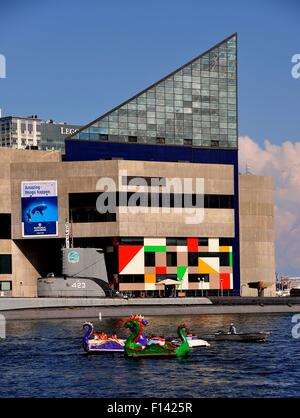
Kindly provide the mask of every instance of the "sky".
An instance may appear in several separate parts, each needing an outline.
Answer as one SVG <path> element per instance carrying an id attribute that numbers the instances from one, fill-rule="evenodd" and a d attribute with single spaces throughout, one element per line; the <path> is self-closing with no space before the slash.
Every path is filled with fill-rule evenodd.
<path id="1" fill-rule="evenodd" d="M 290 249 L 290 257 L 300 254 L 300 246 L 297 234 L 300 230 L 300 197 L 297 201 L 289 195 L 296 196 L 300 182 L 300 131 L 299 126 L 300 80 L 292 77 L 292 56 L 300 53 L 300 2 L 296 0 L 209 0 L 154 0 L 150 1 L 134 0 L 109 2 L 98 0 L 0 0 L 0 53 L 6 58 L 6 78 L 0 78 L 0 106 L 3 115 L 25 115 L 37 114 L 40 118 L 82 124 L 86 124 L 140 91 L 235 32 L 238 32 L 238 45 L 240 165 L 243 172 L 247 163 L 253 174 L 273 174 L 275 183 L 276 243 L 279 270 L 288 274 L 300 275 L 300 259 L 287 261 L 281 253 L 288 251 L 292 241 L 294 250 Z M 293 164 L 288 160 L 293 149 Z M 260 165 L 256 158 L 262 158 L 265 163 Z"/>

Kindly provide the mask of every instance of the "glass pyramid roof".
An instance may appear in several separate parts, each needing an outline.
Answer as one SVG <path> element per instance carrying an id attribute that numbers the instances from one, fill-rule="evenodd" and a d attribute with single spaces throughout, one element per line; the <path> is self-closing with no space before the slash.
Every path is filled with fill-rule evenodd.
<path id="1" fill-rule="evenodd" d="M 201 147 L 228 148 L 237 148 L 237 34 L 234 34 L 217 45 L 210 49 L 127 101 L 116 107 L 82 128 L 70 138 L 76 139 L 121 142 L 178 145 L 185 145 Z"/>

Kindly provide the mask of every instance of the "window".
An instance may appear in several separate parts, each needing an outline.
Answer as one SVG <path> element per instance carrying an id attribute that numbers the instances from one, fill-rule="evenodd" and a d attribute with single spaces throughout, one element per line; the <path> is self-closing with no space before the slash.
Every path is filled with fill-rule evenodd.
<path id="1" fill-rule="evenodd" d="M 11 214 L 0 214 L 0 239 L 11 239 Z"/>
<path id="2" fill-rule="evenodd" d="M 169 246 L 177 246 L 177 238 L 166 238 L 166 245 Z"/>
<path id="3" fill-rule="evenodd" d="M 187 244 L 187 239 L 185 238 L 177 238 L 177 245 L 180 246 L 186 246 Z"/>
<path id="4" fill-rule="evenodd" d="M 71 222 L 78 223 L 82 223 L 89 222 L 87 223 L 98 222 L 116 222 L 116 213 L 109 213 L 107 212 L 102 214 L 97 211 L 96 204 L 97 199 L 100 193 L 69 193 L 69 218 Z"/>
<path id="5" fill-rule="evenodd" d="M 234 207 L 234 203 L 233 196 L 227 195 L 220 195 L 220 208 L 229 208 L 233 209 Z"/>
<path id="6" fill-rule="evenodd" d="M 122 177 L 122 185 L 142 185 L 142 183 L 146 182 L 148 186 L 166 186 L 166 178 L 160 177 L 147 177 L 136 175 L 138 176 L 132 176 Z M 142 182 L 138 180 L 142 178 Z"/>
<path id="7" fill-rule="evenodd" d="M 144 283 L 144 275 L 119 275 L 118 277 L 119 283 Z"/>
<path id="8" fill-rule="evenodd" d="M 189 252 L 188 255 L 188 265 L 191 266 L 198 266 L 198 253 L 194 252 Z"/>
<path id="9" fill-rule="evenodd" d="M 144 238 L 140 237 L 124 237 L 120 238 L 120 244 L 133 245 L 143 245 L 144 243 Z"/>
<path id="10" fill-rule="evenodd" d="M 232 240 L 233 242 L 232 238 L 219 238 L 219 245 L 222 246 L 232 246 Z"/>
<path id="11" fill-rule="evenodd" d="M 131 143 L 137 143 L 137 136 L 128 136 L 128 142 Z"/>
<path id="12" fill-rule="evenodd" d="M 11 291 L 12 289 L 12 282 L 10 281 L 0 281 L 0 291 Z"/>
<path id="13" fill-rule="evenodd" d="M 12 274 L 12 258 L 11 254 L 0 254 L 0 274 Z"/>
<path id="14" fill-rule="evenodd" d="M 198 238 L 198 245 L 201 246 L 208 246 L 208 238 Z"/>
<path id="15" fill-rule="evenodd" d="M 220 253 L 220 266 L 229 266 L 230 264 L 230 253 L 225 252 L 221 252 L 223 253 Z"/>
<path id="16" fill-rule="evenodd" d="M 167 262 L 167 266 L 177 266 L 177 252 L 167 252 L 166 257 Z"/>
<path id="17" fill-rule="evenodd" d="M 145 252 L 145 266 L 151 267 L 149 266 L 155 266 L 155 252 Z"/>
<path id="18" fill-rule="evenodd" d="M 216 140 L 212 139 L 211 142 L 211 146 L 214 147 L 218 147 L 220 144 L 220 142 Z"/>
<path id="19" fill-rule="evenodd" d="M 165 144 L 165 138 L 163 137 L 156 137 L 156 143 L 159 144 Z"/>
<path id="20" fill-rule="evenodd" d="M 187 145 L 191 146 L 192 144 L 192 139 L 184 139 L 184 145 Z"/>
<path id="21" fill-rule="evenodd" d="M 210 195 L 209 198 L 209 207 L 212 208 L 219 208 L 220 206 L 219 199 L 219 195 Z"/>
<path id="22" fill-rule="evenodd" d="M 207 208 L 212 208 L 233 209 L 234 207 L 234 196 L 232 195 L 205 195 L 204 198 L 204 207 Z"/>
<path id="23" fill-rule="evenodd" d="M 201 288 L 201 281 L 202 283 L 207 282 L 209 282 L 209 274 L 189 274 L 188 279 L 189 282 L 198 283 L 200 284 L 200 290 Z"/>

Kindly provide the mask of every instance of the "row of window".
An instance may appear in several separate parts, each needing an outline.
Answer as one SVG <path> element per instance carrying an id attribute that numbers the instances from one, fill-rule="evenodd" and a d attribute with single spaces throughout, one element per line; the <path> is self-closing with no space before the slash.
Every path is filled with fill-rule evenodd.
<path id="1" fill-rule="evenodd" d="M 119 244 L 124 245 L 144 245 L 144 237 L 121 237 L 119 240 Z M 166 240 L 166 245 L 169 246 L 187 246 L 188 244 L 188 238 L 182 237 L 167 237 Z M 222 246 L 232 246 L 233 240 L 232 238 L 225 238 L 221 237 L 220 239 L 219 237 L 219 245 Z M 209 238 L 204 238 L 200 237 L 202 238 L 198 238 L 198 246 L 202 246 L 205 247 L 209 245 Z"/>
<path id="2" fill-rule="evenodd" d="M 119 283 L 144 283 L 145 281 L 144 275 L 140 275 L 136 274 L 137 275 L 118 275 L 118 279 Z M 205 283 L 209 282 L 209 275 L 207 274 L 189 274 L 188 277 L 188 281 L 192 283 L 201 283 L 201 282 Z M 164 274 L 160 275 L 156 275 L 156 283 L 158 283 L 166 279 L 177 280 L 177 275 L 175 274 Z"/>
<path id="3" fill-rule="evenodd" d="M 145 181 L 147 184 L 147 186 L 151 186 L 152 185 L 157 186 L 155 185 L 159 184 L 159 186 L 166 186 L 166 178 L 162 177 L 154 177 L 134 176 L 123 176 L 121 180 L 122 181 L 122 185 L 127 185 L 125 186 L 132 185 L 139 185 L 139 179 L 142 179 L 144 183 Z"/>
<path id="4" fill-rule="evenodd" d="M 118 124 L 130 122 L 142 123 L 146 123 L 148 119 L 165 119 L 167 122 L 185 120 L 192 120 L 196 121 L 209 120 L 202 117 L 204 116 L 218 115 L 225 120 L 229 117 L 236 117 L 236 103 L 232 103 L 225 107 L 226 102 L 223 100 L 219 101 L 217 97 L 210 95 L 204 97 L 200 100 L 197 96 L 193 96 L 193 101 L 182 101 L 182 107 L 185 108 L 189 108 L 193 107 L 201 109 L 201 113 L 192 114 L 184 112 L 181 112 L 176 108 L 180 106 L 179 104 L 175 106 L 175 112 L 170 112 L 165 109 L 160 109 L 160 106 L 151 106 L 144 110 L 128 110 L 124 115 L 120 113 L 122 109 L 119 110 L 119 114 L 113 114 L 104 120 L 99 121 L 98 123 L 83 130 L 80 132 L 87 133 L 104 133 L 103 129 L 116 126 L 111 124 L 116 123 Z M 203 111 L 209 108 L 211 112 Z M 219 104 L 224 104 L 224 106 L 219 106 Z"/>
<path id="5" fill-rule="evenodd" d="M 193 138 L 192 142 L 192 146 L 203 147 L 213 147 L 213 141 L 219 141 L 219 146 L 223 148 L 231 147 L 236 148 L 237 146 L 237 139 L 236 135 L 229 136 L 225 135 L 226 139 L 224 139 L 224 135 L 211 135 L 212 139 L 208 139 L 209 136 L 197 133 L 199 134 L 188 134 Z M 170 135 L 167 133 L 165 133 L 165 144 L 170 145 L 180 146 L 185 145 L 182 136 Z M 137 142 L 141 144 L 156 144 L 156 135 L 153 137 L 137 136 Z M 111 142 L 126 143 L 128 142 L 128 136 L 109 135 L 109 139 Z M 107 160 L 116 159 L 125 159 L 121 157 L 106 158 Z M 178 162 L 182 162 L 180 159 Z M 133 134 L 137 135 L 137 133 Z"/>
<path id="6" fill-rule="evenodd" d="M 215 257 L 219 258 L 220 262 L 220 266 L 230 266 L 230 254 L 226 252 L 216 253 L 202 252 L 204 253 L 198 252 L 188 252 L 188 265 L 192 267 L 198 266 L 198 261 L 199 257 L 204 257 L 206 258 L 211 257 Z M 166 252 L 166 266 L 171 267 L 177 266 L 177 252 Z M 155 252 L 145 252 L 144 257 L 145 255 L 145 266 L 152 267 L 156 266 L 155 256 Z"/>
<path id="7" fill-rule="evenodd" d="M 192 146 L 193 144 L 193 139 L 183 138 L 183 145 L 188 146 Z M 156 144 L 166 144 L 166 138 L 164 137 L 156 137 Z M 128 136 L 128 142 L 131 143 L 138 143 L 138 137 L 136 136 Z M 219 147 L 220 143 L 220 141 L 218 140 L 211 140 L 211 146 L 214 147 Z M 106 139 L 108 139 L 108 135 L 105 135 Z M 102 138 L 104 135 L 101 135 Z M 227 135 L 226 138 L 227 140 Z"/>
<path id="8" fill-rule="evenodd" d="M 198 261 L 199 257 L 203 257 L 208 258 L 212 257 L 215 258 L 219 258 L 220 267 L 221 266 L 230 266 L 230 253 L 226 252 L 214 253 L 206 252 L 200 253 L 202 252 L 189 252 L 188 255 L 188 265 L 192 267 L 193 265 L 194 267 L 198 266 Z"/>
<path id="9" fill-rule="evenodd" d="M 76 223 L 85 222 L 116 222 L 116 208 L 120 206 L 137 207 L 154 207 L 183 208 L 199 207 L 219 209 L 234 209 L 234 195 L 206 195 L 202 196 L 194 194 L 154 193 L 121 192 L 100 194 L 94 192 L 90 193 L 69 193 L 69 216 L 71 221 Z M 99 205 L 103 213 L 99 213 L 96 207 L 97 201 Z M 101 194 L 104 196 L 104 201 L 102 202 Z"/>
<path id="10" fill-rule="evenodd" d="M 147 136 L 134 132 L 134 135 L 120 135 L 116 134 L 112 135 L 104 134 L 91 134 L 93 135 L 83 134 L 88 136 L 80 139 L 84 139 L 106 141 L 111 140 L 115 142 L 141 143 L 162 144 L 167 144 L 172 145 L 174 144 L 188 146 L 200 146 L 202 145 L 214 147 L 228 147 L 228 145 L 236 148 L 236 132 L 230 135 L 219 132 L 213 132 L 213 129 L 208 128 L 204 128 L 195 134 L 192 132 L 184 132 L 184 135 L 192 137 L 194 139 L 188 138 L 182 138 L 182 133 L 180 136 L 172 135 L 167 132 L 162 133 L 166 136 L 156 136 L 156 131 L 154 136 Z M 209 133 L 202 131 L 205 129 L 209 129 Z"/>
<path id="11" fill-rule="evenodd" d="M 96 209 L 96 205 L 103 203 L 104 210 L 110 202 L 115 207 L 123 206 L 156 207 L 163 207 L 180 208 L 184 207 L 189 208 L 194 207 L 199 204 L 197 207 L 220 209 L 234 209 L 234 195 L 221 195 L 209 194 L 201 195 L 191 194 L 169 193 L 129 192 L 109 192 L 99 193 L 95 192 L 85 193 L 69 193 L 69 205 L 70 211 L 77 209 L 87 210 Z"/>

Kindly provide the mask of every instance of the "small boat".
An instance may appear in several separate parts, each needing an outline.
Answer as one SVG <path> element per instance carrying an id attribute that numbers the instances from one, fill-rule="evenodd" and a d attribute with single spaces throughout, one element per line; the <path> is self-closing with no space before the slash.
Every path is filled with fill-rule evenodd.
<path id="1" fill-rule="evenodd" d="M 197 336 L 191 334 L 187 334 L 187 336 L 186 337 L 190 348 L 207 347 L 211 346 L 210 345 L 206 340 L 202 339 Z M 172 343 L 177 344 L 181 343 L 180 342 L 178 339 L 174 339 L 173 341 L 172 339 Z"/>
<path id="2" fill-rule="evenodd" d="M 83 344 L 84 350 L 88 353 L 94 354 L 109 353 L 124 353 L 126 339 L 122 339 L 117 337 L 117 335 L 113 335 L 109 336 L 104 333 L 98 333 L 94 332 L 94 325 L 90 322 L 85 322 L 82 327 L 87 330 L 83 338 Z M 142 333 L 141 333 L 137 341 L 143 345 L 146 345 L 147 341 L 146 336 Z M 148 325 L 148 321 L 143 318 L 141 318 L 142 325 L 144 326 Z"/>
<path id="3" fill-rule="evenodd" d="M 109 336 L 103 333 L 95 333 L 94 330 L 93 324 L 89 322 L 83 323 L 83 328 L 88 330 L 84 336 L 83 340 L 83 344 L 84 350 L 88 353 L 113 353 L 124 352 L 125 340 L 119 338 L 115 335 Z"/>
<path id="4" fill-rule="evenodd" d="M 234 341 L 255 342 L 262 342 L 266 341 L 267 336 L 270 335 L 270 332 L 262 332 L 240 333 L 233 333 L 221 331 L 218 331 L 215 335 L 215 339 L 219 341 Z"/>
<path id="5" fill-rule="evenodd" d="M 193 335 L 187 335 L 187 337 L 188 343 L 191 348 L 202 347 L 209 347 L 210 345 L 206 340 L 202 339 L 197 336 Z"/>
<path id="6" fill-rule="evenodd" d="M 178 358 L 183 357 L 189 354 L 190 348 L 185 333 L 187 329 L 187 324 L 179 324 L 177 329 L 178 335 L 181 341 L 181 345 L 176 345 L 169 341 L 167 341 L 162 337 L 152 337 L 144 342 L 140 342 L 140 336 L 143 335 L 144 324 L 143 322 L 144 318 L 140 315 L 132 315 L 123 326 L 130 329 L 131 334 L 126 341 L 125 346 L 125 355 L 128 357 L 159 357 Z"/>

